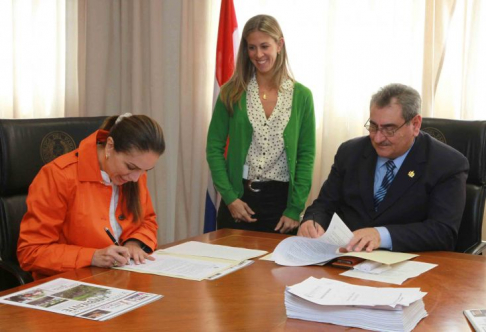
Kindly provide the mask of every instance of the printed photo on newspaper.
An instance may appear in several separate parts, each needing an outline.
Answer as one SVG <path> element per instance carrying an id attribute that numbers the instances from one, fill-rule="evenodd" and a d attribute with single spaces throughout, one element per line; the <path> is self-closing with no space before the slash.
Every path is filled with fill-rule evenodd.
<path id="1" fill-rule="evenodd" d="M 134 291 L 104 286 L 61 278 L 49 282 L 27 289 L 1 297 L 0 298 L 0 303 L 47 311 L 72 316 L 99 321 L 104 321 L 112 318 L 164 297 L 161 295 Z"/>

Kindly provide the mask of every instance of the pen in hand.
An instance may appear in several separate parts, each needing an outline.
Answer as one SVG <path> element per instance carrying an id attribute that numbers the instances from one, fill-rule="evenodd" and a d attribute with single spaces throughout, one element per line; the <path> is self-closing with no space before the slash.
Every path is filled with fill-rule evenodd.
<path id="1" fill-rule="evenodd" d="M 104 229 L 107 234 L 112 241 L 116 246 L 119 246 L 119 243 L 118 242 L 107 227 L 104 228 Z"/>
<path id="2" fill-rule="evenodd" d="M 312 213 L 312 218 L 314 227 L 317 232 L 318 232 L 318 230 L 315 219 L 315 215 L 313 214 Z"/>
<path id="3" fill-rule="evenodd" d="M 110 230 L 106 227 L 104 227 L 104 229 L 106 233 L 112 241 L 116 246 L 120 246 L 119 242 L 116 239 L 112 234 Z M 130 255 L 127 257 L 128 261 L 128 265 L 131 265 L 130 259 Z"/>

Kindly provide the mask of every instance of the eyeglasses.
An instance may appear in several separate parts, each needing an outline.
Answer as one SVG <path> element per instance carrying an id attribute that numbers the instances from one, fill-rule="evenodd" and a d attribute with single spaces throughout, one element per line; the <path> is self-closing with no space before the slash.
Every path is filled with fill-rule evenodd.
<path id="1" fill-rule="evenodd" d="M 396 128 L 385 127 L 379 128 L 375 125 L 370 123 L 370 119 L 368 119 L 364 126 L 370 133 L 370 134 L 374 134 L 379 131 L 381 132 L 383 136 L 388 137 L 393 137 L 398 130 L 402 128 L 405 124 L 409 123 L 411 121 L 406 121 L 400 126 Z"/>

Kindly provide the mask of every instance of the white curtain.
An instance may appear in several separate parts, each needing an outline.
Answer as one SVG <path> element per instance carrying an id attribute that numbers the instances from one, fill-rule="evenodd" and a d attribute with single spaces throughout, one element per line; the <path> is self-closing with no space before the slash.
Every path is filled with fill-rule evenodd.
<path id="1" fill-rule="evenodd" d="M 217 26 L 220 2 L 205 0 L 192 1 L 154 0 L 58 0 L 1 0 L 0 8 L 0 118 L 15 118 L 113 115 L 127 112 L 150 115 L 163 126 L 167 148 L 155 169 L 149 173 L 149 187 L 158 216 L 160 244 L 202 233 L 208 169 L 205 159 L 205 138 L 211 115 Z"/>
<path id="2" fill-rule="evenodd" d="M 67 41 L 67 36 L 71 36 L 75 27 L 66 23 L 72 12 L 72 6 L 64 0 L 47 0 L 29 1 L 1 0 L 0 5 L 0 118 L 19 118 L 62 117 L 65 113 L 65 104 L 77 104 L 77 94 L 73 93 L 72 86 L 66 82 L 67 74 L 73 73 L 76 64 L 66 58 L 73 45 Z"/>
<path id="3" fill-rule="evenodd" d="M 168 148 L 155 169 L 149 173 L 149 184 L 160 225 L 159 242 L 163 243 L 202 233 L 208 169 L 205 159 L 205 140 L 212 109 L 216 39 L 220 0 L 0 0 L 0 118 L 15 118 L 110 115 L 130 112 L 150 115 L 163 126 Z M 288 49 L 291 67 L 297 80 L 310 88 L 314 95 L 317 124 L 317 151 L 313 185 L 309 201 L 315 198 L 332 165 L 334 155 L 340 143 L 350 138 L 366 134 L 363 125 L 367 119 L 370 95 L 380 87 L 391 82 L 399 82 L 413 86 L 423 94 L 423 115 L 461 119 L 485 119 L 481 97 L 486 89 L 486 2 L 478 0 L 234 0 L 240 32 L 250 16 L 263 13 L 275 16 L 282 26 Z"/>
<path id="4" fill-rule="evenodd" d="M 323 182 L 327 178 L 337 148 L 343 142 L 354 137 L 367 134 L 363 127 L 368 117 L 370 96 L 387 83 L 397 82 L 410 85 L 423 93 L 423 116 L 443 117 L 458 119 L 486 119 L 480 97 L 486 90 L 486 64 L 485 43 L 486 2 L 479 0 L 412 0 L 369 0 L 365 1 L 343 0 L 306 0 L 304 7 L 302 1 L 288 0 L 235 0 L 236 13 L 241 29 L 250 17 L 263 13 L 276 17 L 282 28 L 288 49 L 290 63 L 296 79 L 311 89 L 314 95 L 317 129 L 317 147 L 312 190 L 308 202 L 316 198 Z"/>
<path id="5" fill-rule="evenodd" d="M 486 119 L 483 100 L 486 89 L 486 2 L 482 0 L 427 0 L 426 17 L 424 65 L 423 89 L 424 103 L 423 108 L 426 116 L 459 119 Z"/>
<path id="6" fill-rule="evenodd" d="M 176 217 L 177 222 L 176 237 L 180 239 L 188 235 L 202 234 L 204 218 L 208 168 L 205 158 L 206 137 L 211 115 L 211 107 L 214 89 L 216 36 L 218 26 L 219 4 L 209 1 L 203 1 L 183 0 L 181 40 L 181 61 L 180 84 L 181 90 L 179 95 L 180 105 L 180 125 L 177 182 L 177 188 L 182 189 L 177 192 Z"/>
<path id="7" fill-rule="evenodd" d="M 80 115 L 89 116 L 129 112 L 149 115 L 158 121 L 163 127 L 167 147 L 156 168 L 149 173 L 149 186 L 158 216 L 159 228 L 159 243 L 165 243 L 202 233 L 208 167 L 205 161 L 205 138 L 210 116 L 214 71 L 214 54 L 219 4 L 215 5 L 210 1 L 174 1 L 168 0 L 104 1 L 82 0 L 79 7 Z"/>

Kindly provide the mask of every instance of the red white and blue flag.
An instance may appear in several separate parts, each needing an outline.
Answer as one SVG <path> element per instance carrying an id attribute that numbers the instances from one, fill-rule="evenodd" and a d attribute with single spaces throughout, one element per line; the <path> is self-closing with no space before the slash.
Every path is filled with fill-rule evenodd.
<path id="1" fill-rule="evenodd" d="M 214 88 L 213 109 L 219 95 L 220 87 L 230 79 L 234 70 L 238 36 L 237 23 L 233 0 L 222 0 L 221 4 L 216 55 L 215 90 Z M 204 233 L 216 230 L 216 219 L 218 195 L 214 187 L 211 176 L 209 176 L 208 187 L 206 198 L 205 216 L 204 225 Z"/>

